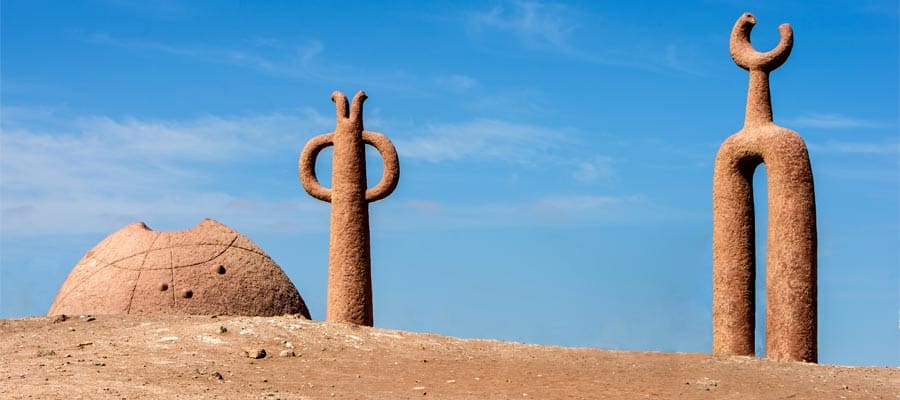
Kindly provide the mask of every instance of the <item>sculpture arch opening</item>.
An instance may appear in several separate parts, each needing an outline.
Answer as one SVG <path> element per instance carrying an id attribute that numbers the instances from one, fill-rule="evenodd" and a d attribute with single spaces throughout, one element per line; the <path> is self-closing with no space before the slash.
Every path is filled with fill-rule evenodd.
<path id="1" fill-rule="evenodd" d="M 752 14 L 744 13 L 732 29 L 730 48 L 733 60 L 750 75 L 744 126 L 722 143 L 716 158 L 713 182 L 713 353 L 717 355 L 755 355 L 758 262 L 755 196 L 754 173 L 762 162 L 765 166 L 767 216 L 765 240 L 765 353 L 768 358 L 814 362 L 817 358 L 817 289 L 816 284 L 817 246 L 815 200 L 812 174 L 807 147 L 798 133 L 774 124 L 769 87 L 769 73 L 787 60 L 793 45 L 793 31 L 787 23 L 780 26 L 781 41 L 775 49 L 762 53 L 754 50 L 748 37 L 757 20 Z"/>

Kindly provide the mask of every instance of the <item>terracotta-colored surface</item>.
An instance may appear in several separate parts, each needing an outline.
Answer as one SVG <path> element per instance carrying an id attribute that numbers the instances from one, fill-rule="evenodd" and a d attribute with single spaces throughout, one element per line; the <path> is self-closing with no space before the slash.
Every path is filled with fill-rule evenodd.
<path id="1" fill-rule="evenodd" d="M 798 360 L 815 362 L 817 358 L 817 289 L 816 285 L 817 239 L 813 178 L 806 145 L 797 133 L 774 124 L 769 90 L 768 75 L 788 59 L 793 43 L 792 30 L 788 24 L 780 25 L 781 41 L 775 49 L 766 53 L 755 52 L 749 41 L 749 34 L 756 21 L 752 14 L 743 14 L 735 25 L 731 37 L 731 54 L 736 63 L 750 72 L 746 117 L 743 128 L 723 143 L 716 159 L 713 188 L 713 353 L 717 355 L 754 355 L 755 301 L 755 242 L 753 190 L 752 186 L 754 169 L 763 162 L 766 166 L 769 207 L 766 264 L 766 357 L 778 360 Z"/>
<path id="2" fill-rule="evenodd" d="M 48 315 L 67 314 L 220 314 L 266 316 L 299 313 L 309 318 L 309 312 L 298 291 L 281 269 L 265 252 L 245 236 L 214 220 L 206 219 L 191 230 L 168 232 L 153 231 L 140 222 L 130 224 L 109 236 L 90 250 L 74 268 L 62 286 L 50 308 Z"/>
<path id="3" fill-rule="evenodd" d="M 450 337 L 278 317 L 136 316 L 121 315 L 71 319 L 54 323 L 52 317 L 0 321 L 0 397 L 15 399 L 202 399 L 405 399 L 409 398 L 472 399 L 895 399 L 900 391 L 900 369 L 848 367 L 774 361 L 747 357 L 718 357 L 705 354 L 625 352 L 543 346 L 481 340 L 463 340 Z"/>
<path id="4" fill-rule="evenodd" d="M 335 131 L 315 137 L 309 141 L 302 151 L 299 163 L 299 175 L 304 189 L 313 197 L 331 203 L 328 294 L 326 321 L 373 326 L 373 314 L 368 203 L 385 198 L 396 188 L 399 178 L 399 160 L 394 146 L 385 135 L 364 130 L 362 111 L 366 94 L 360 90 L 349 109 L 346 96 L 339 92 L 334 92 L 331 99 L 336 103 L 337 119 Z M 364 144 L 372 145 L 380 152 L 384 162 L 384 174 L 380 182 L 371 189 L 367 188 Z M 329 146 L 333 146 L 332 189 L 323 188 L 316 177 L 315 164 L 319 152 Z"/>

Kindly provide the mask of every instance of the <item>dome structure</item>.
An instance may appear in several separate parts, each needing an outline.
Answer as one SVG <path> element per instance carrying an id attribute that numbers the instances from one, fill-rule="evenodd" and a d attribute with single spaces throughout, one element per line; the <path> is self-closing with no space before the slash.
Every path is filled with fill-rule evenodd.
<path id="1" fill-rule="evenodd" d="M 263 250 L 244 235 L 212 219 L 205 219 L 194 228 L 182 231 L 154 231 L 141 222 L 132 223 L 105 238 L 86 254 L 73 269 L 57 294 L 47 315 L 70 314 L 204 314 L 264 316 L 300 314 L 309 319 L 309 312 L 301 296 L 286 274 Z"/>

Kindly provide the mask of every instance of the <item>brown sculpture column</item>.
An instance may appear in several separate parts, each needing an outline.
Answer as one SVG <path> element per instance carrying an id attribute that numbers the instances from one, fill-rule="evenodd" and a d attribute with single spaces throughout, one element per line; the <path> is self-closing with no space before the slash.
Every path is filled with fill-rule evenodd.
<path id="1" fill-rule="evenodd" d="M 330 236 L 328 293 L 326 317 L 327 321 L 373 326 L 373 314 L 368 203 L 385 198 L 396 188 L 399 178 L 399 160 L 394 146 L 385 135 L 363 130 L 362 106 L 367 96 L 361 90 L 354 98 L 349 110 L 346 96 L 339 92 L 333 92 L 332 99 L 336 104 L 337 116 L 336 128 L 334 132 L 318 136 L 310 140 L 302 151 L 299 164 L 299 173 L 302 185 L 311 196 L 332 204 Z M 379 184 L 367 191 L 366 184 L 365 144 L 370 144 L 380 152 L 384 162 L 384 174 Z M 320 150 L 333 145 L 332 189 L 323 188 L 318 181 L 315 172 L 315 163 Z"/>
<path id="2" fill-rule="evenodd" d="M 816 221 L 813 179 L 806 144 L 797 133 L 773 123 L 768 74 L 786 61 L 793 46 L 793 34 L 789 24 L 780 25 L 781 41 L 774 50 L 764 53 L 754 51 L 748 36 L 757 19 L 748 13 L 741 16 L 733 28 L 730 43 L 732 57 L 737 65 L 749 71 L 750 79 L 744 127 L 722 144 L 716 159 L 713 188 L 713 355 L 754 355 L 755 307 L 755 239 L 753 195 L 753 172 L 759 164 L 765 163 L 767 171 L 769 217 L 768 221 L 766 267 L 766 357 L 779 360 L 817 361 Z"/>

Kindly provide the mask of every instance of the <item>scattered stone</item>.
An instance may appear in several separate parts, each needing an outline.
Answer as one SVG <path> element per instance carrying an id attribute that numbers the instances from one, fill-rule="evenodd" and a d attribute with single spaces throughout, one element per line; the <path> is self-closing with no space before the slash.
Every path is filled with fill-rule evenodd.
<path id="1" fill-rule="evenodd" d="M 220 373 L 217 371 L 214 372 L 209 375 L 217 380 L 223 380 L 224 378 L 221 373 Z"/>
<path id="2" fill-rule="evenodd" d="M 266 350 L 261 348 L 262 349 L 250 350 L 252 351 L 248 351 L 244 352 L 249 355 L 247 356 L 254 359 L 260 359 L 264 358 L 268 355 L 267 354 Z"/>
<path id="3" fill-rule="evenodd" d="M 87 321 L 85 322 L 90 322 L 96 320 L 96 318 L 94 316 L 88 315 L 85 320 Z"/>
<path id="4" fill-rule="evenodd" d="M 294 349 L 294 345 L 290 342 L 284 342 L 284 346 L 289 349 Z"/>
<path id="5" fill-rule="evenodd" d="M 56 316 L 55 316 L 52 322 L 53 323 L 59 323 L 67 321 L 70 318 L 66 315 L 64 314 L 60 314 Z"/>
<path id="6" fill-rule="evenodd" d="M 282 357 L 294 357 L 295 355 L 295 353 L 291 350 L 282 350 L 279 355 Z"/>
<path id="7" fill-rule="evenodd" d="M 56 354 L 54 350 L 40 350 L 36 353 L 38 357 L 51 356 Z"/>
<path id="8" fill-rule="evenodd" d="M 228 331 L 227 327 L 223 326 L 219 326 L 218 331 L 221 334 L 227 333 Z"/>

